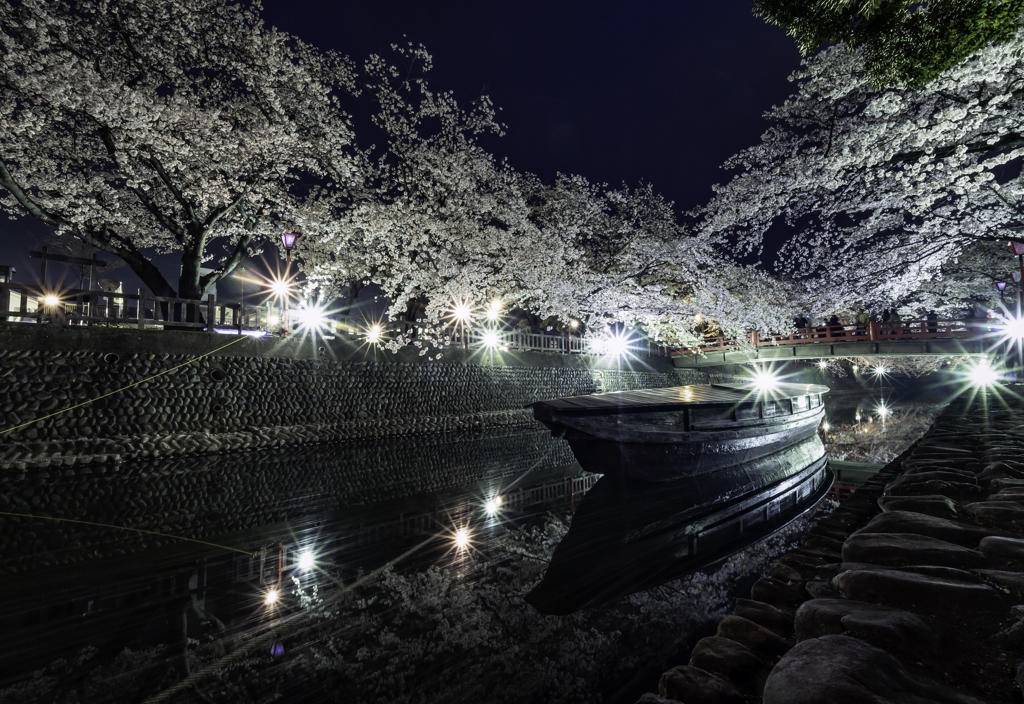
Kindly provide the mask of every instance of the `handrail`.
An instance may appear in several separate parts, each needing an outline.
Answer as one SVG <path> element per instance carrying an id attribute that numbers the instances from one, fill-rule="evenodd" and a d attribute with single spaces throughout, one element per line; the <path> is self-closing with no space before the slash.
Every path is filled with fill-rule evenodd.
<path id="1" fill-rule="evenodd" d="M 191 328 L 212 331 L 218 328 L 229 328 L 238 332 L 268 329 L 286 325 L 282 309 L 269 306 L 253 306 L 215 301 L 212 295 L 203 300 L 150 295 L 141 289 L 136 293 L 110 292 L 68 288 L 55 290 L 32 284 L 0 283 L 0 322 L 9 321 L 60 324 L 96 324 L 132 326 L 142 329 L 158 327 Z M 563 354 L 600 354 L 593 341 L 568 333 L 547 334 L 510 330 L 499 331 L 498 349 L 512 351 L 535 351 Z M 373 322 L 360 316 L 330 315 L 329 322 L 335 333 L 355 338 L 365 337 Z M 458 327 L 451 332 L 450 344 L 471 349 L 484 349 L 490 341 L 482 331 Z M 649 339 L 634 338 L 627 351 L 634 356 L 668 356 L 668 348 L 651 344 Z M 380 322 L 383 343 L 389 335 L 414 332 L 420 323 L 416 321 L 397 320 Z M 46 305 L 42 300 L 51 294 L 60 300 L 56 305 Z M 290 313 L 293 323 L 300 310 L 292 309 Z"/>
<path id="2" fill-rule="evenodd" d="M 172 326 L 178 328 L 197 328 L 211 331 L 217 327 L 230 327 L 238 332 L 263 329 L 275 309 L 268 306 L 249 306 L 238 303 L 217 302 L 211 294 L 206 300 L 147 295 L 141 288 L 138 293 L 114 292 L 68 288 L 52 289 L 29 283 L 0 283 L 0 321 L 35 322 L 39 323 L 128 325 L 143 329 L 149 327 Z M 59 302 L 50 306 L 44 302 L 47 296 L 55 296 Z"/>
<path id="3" fill-rule="evenodd" d="M 988 319 L 935 319 L 858 323 L 813 326 L 798 328 L 789 333 L 771 333 L 762 335 L 754 331 L 747 340 L 741 341 L 732 338 L 716 337 L 706 337 L 704 343 L 695 348 L 678 348 L 670 351 L 670 356 L 681 356 L 733 350 L 748 346 L 757 348 L 773 346 L 816 344 L 834 342 L 889 341 L 915 339 L 975 339 L 995 334 L 992 321 Z"/>

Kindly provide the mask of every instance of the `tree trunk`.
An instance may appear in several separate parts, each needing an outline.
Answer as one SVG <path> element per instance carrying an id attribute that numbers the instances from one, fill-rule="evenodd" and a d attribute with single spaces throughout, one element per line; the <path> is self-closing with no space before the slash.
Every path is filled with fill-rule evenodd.
<path id="1" fill-rule="evenodd" d="M 350 316 L 352 307 L 358 297 L 359 293 L 365 286 L 360 281 L 356 280 L 348 281 L 346 298 L 342 310 L 342 315 Z"/>

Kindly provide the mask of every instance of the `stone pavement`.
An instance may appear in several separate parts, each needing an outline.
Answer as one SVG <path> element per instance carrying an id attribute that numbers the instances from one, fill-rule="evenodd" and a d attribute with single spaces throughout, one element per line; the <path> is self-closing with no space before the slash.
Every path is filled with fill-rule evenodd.
<path id="1" fill-rule="evenodd" d="M 957 704 L 1019 702 L 1024 684 L 1024 403 L 1021 386 L 1007 386 L 954 400 L 926 435 L 809 532 L 799 548 L 782 557 L 719 624 L 717 634 L 697 642 L 688 665 L 673 668 L 661 676 L 658 695 L 645 694 L 637 704 L 752 704 L 830 704 L 903 702 Z"/>

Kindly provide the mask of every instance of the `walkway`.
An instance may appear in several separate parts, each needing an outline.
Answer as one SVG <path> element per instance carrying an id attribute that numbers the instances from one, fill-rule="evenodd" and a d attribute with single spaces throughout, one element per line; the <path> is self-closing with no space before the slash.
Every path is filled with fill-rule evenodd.
<path id="1" fill-rule="evenodd" d="M 742 363 L 758 359 L 773 360 L 874 356 L 979 356 L 989 354 L 1001 336 L 991 320 L 958 320 L 939 319 L 893 322 L 871 322 L 866 325 L 817 326 L 797 329 L 792 334 L 763 336 L 754 331 L 749 339 L 741 341 L 722 337 L 708 338 L 697 350 L 679 349 L 670 352 L 676 367 L 690 368 Z"/>

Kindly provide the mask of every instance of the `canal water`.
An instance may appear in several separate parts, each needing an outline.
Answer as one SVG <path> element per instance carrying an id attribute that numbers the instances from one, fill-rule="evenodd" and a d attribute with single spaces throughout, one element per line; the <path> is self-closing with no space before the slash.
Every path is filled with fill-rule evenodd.
<path id="1" fill-rule="evenodd" d="M 828 508 L 827 501 L 770 536 L 688 576 L 567 615 L 542 615 L 526 601 L 598 476 L 582 472 L 564 443 L 537 426 L 474 433 L 350 442 L 5 475 L 0 483 L 0 567 L 0 702 L 192 701 L 499 702 L 631 702 L 680 657 L 681 643 L 717 617 Z M 860 462 L 878 461 L 912 435 L 912 423 L 938 411 L 925 389 L 915 388 L 880 394 L 891 413 L 879 418 L 874 405 L 877 389 L 830 394 L 825 401 L 832 426 L 829 451 Z"/>

